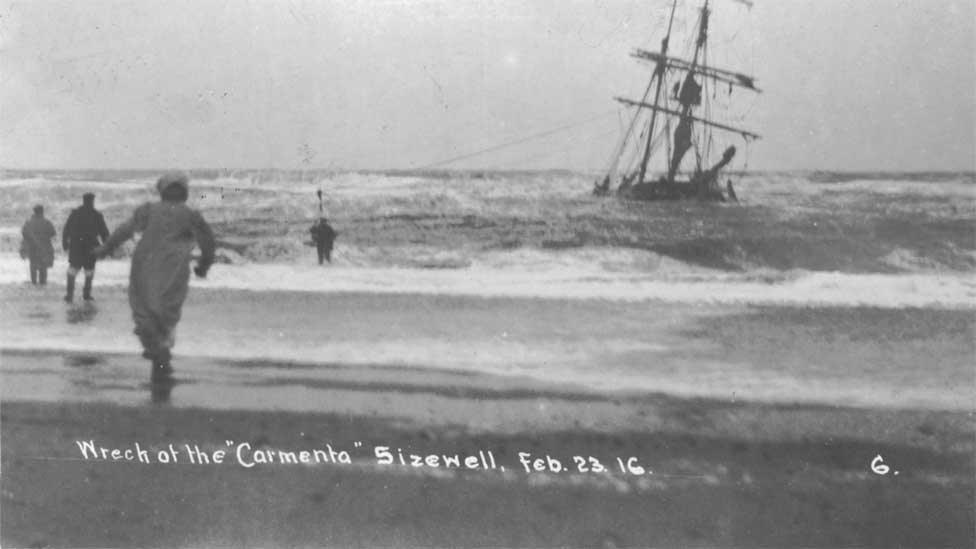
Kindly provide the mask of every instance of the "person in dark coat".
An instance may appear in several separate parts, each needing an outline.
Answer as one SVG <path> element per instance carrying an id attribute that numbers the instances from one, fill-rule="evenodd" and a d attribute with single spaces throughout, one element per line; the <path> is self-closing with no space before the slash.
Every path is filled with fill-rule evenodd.
<path id="1" fill-rule="evenodd" d="M 310 228 L 312 239 L 316 246 L 318 254 L 318 263 L 323 265 L 323 260 L 328 260 L 331 264 L 331 255 L 337 234 L 333 228 L 328 223 L 324 215 Z"/>
<path id="2" fill-rule="evenodd" d="M 21 258 L 29 260 L 30 277 L 32 284 L 45 285 L 47 280 L 47 269 L 53 266 L 54 250 L 51 240 L 55 237 L 56 233 L 54 226 L 44 216 L 43 206 L 37 204 L 33 209 L 33 216 L 26 221 L 22 228 L 22 242 L 20 250 Z"/>
<path id="3" fill-rule="evenodd" d="M 83 197 L 83 202 L 82 206 L 73 210 L 69 216 L 64 227 L 62 238 L 63 249 L 69 254 L 69 266 L 67 276 L 67 286 L 65 301 L 70 303 L 73 299 L 75 280 L 79 270 L 84 269 L 85 277 L 83 292 L 83 299 L 87 301 L 94 299 L 91 294 L 96 259 L 92 252 L 100 243 L 104 243 L 109 236 L 109 232 L 104 220 L 103 215 L 94 208 L 95 195 L 87 192 Z"/>
<path id="4" fill-rule="evenodd" d="M 216 244 L 213 233 L 201 214 L 186 204 L 189 193 L 187 175 L 178 172 L 164 175 L 156 182 L 161 201 L 144 204 L 136 209 L 131 218 L 116 229 L 105 244 L 94 251 L 96 257 L 103 257 L 138 232 L 143 233 L 132 255 L 129 285 L 129 301 L 137 335 L 144 349 L 143 356 L 152 361 L 151 378 L 155 383 L 164 381 L 172 377 L 171 350 L 175 342 L 175 328 L 181 317 L 182 307 L 188 292 L 191 254 L 195 244 L 200 246 L 201 255 L 193 271 L 199 278 L 204 278 L 213 262 Z"/>

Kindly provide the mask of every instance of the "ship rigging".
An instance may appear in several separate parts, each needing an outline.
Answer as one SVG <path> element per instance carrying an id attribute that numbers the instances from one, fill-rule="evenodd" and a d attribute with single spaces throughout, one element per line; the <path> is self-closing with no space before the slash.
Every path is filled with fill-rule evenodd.
<path id="1" fill-rule="evenodd" d="M 699 11 L 693 50 L 688 60 L 672 56 L 669 51 L 678 2 L 674 0 L 671 7 L 666 36 L 662 39 L 659 53 L 638 49 L 631 55 L 639 60 L 654 63 L 654 70 L 641 100 L 615 97 L 620 104 L 635 110 L 617 148 L 612 155 L 607 173 L 595 186 L 594 193 L 600 195 L 615 194 L 620 197 L 639 200 L 661 200 L 691 198 L 716 201 L 737 200 L 730 178 L 723 189 L 719 183 L 722 171 L 730 164 L 737 151 L 735 146 L 727 147 L 719 160 L 709 166 L 707 162 L 713 143 L 712 132 L 741 136 L 747 143 L 760 137 L 757 133 L 712 119 L 708 99 L 709 91 L 715 91 L 719 85 L 728 85 L 730 95 L 734 87 L 760 94 L 755 77 L 742 73 L 711 66 L 707 63 L 709 50 L 710 0 L 706 0 Z M 650 177 L 649 165 L 655 157 L 662 157 L 666 165 L 659 177 Z M 634 164 L 624 165 L 621 159 L 636 145 L 636 152 Z M 692 151 L 693 166 L 687 174 L 681 169 Z M 663 141 L 665 150 L 662 156 L 660 149 Z M 647 117 L 646 125 L 639 122 Z"/>

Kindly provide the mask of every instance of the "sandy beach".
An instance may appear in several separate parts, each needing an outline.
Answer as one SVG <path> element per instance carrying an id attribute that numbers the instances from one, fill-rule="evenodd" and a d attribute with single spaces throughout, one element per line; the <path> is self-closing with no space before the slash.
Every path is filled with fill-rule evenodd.
<path id="1" fill-rule="evenodd" d="M 104 288 L 95 306 L 40 305 L 32 288 L 6 286 L 2 373 L 3 545 L 16 547 L 239 546 L 597 546 L 958 547 L 972 545 L 974 528 L 974 419 L 970 408 L 973 316 L 971 311 L 816 307 L 743 307 L 577 301 L 196 290 L 189 301 L 177 348 L 177 384 L 163 391 L 148 384 L 145 362 L 133 352 L 122 288 Z M 376 330 L 400 341 L 401 360 L 360 362 L 300 359 L 356 337 L 383 343 Z M 205 356 L 193 350 L 232 349 L 237 341 L 269 346 L 288 317 L 305 319 L 285 340 L 295 353 L 290 360 Z M 459 353 L 424 366 L 417 345 L 440 349 L 445 338 L 480 350 L 494 346 L 500 361 Z M 33 350 L 16 336 L 33 322 L 53 326 L 61 350 L 42 339 Z M 500 331 L 547 354 L 576 340 L 572 355 L 526 355 L 524 345 L 507 355 Z M 608 348 L 601 343 L 613 331 L 618 340 L 639 338 L 622 327 L 640 327 L 649 346 Z M 221 464 L 190 462 L 195 450 L 225 453 Z M 590 317 L 612 318 L 607 309 L 617 310 L 623 320 L 590 326 Z M 242 311 L 263 311 L 258 327 Z M 302 350 L 313 333 L 325 339 Z M 209 318 L 226 319 L 205 332 Z M 243 343 L 243 355 L 260 355 Z M 158 452 L 176 456 L 164 464 Z M 147 454 L 140 462 L 135 444 Z"/>
<path id="2" fill-rule="evenodd" d="M 639 400 L 587 399 L 542 393 L 529 399 L 501 392 L 493 397 L 460 397 L 452 422 L 432 426 L 400 420 L 393 409 L 386 417 L 262 411 L 219 411 L 195 408 L 23 402 L 3 402 L 3 545 L 21 547 L 232 546 L 761 546 L 964 547 L 973 539 L 973 420 L 970 414 L 762 405 L 648 396 Z M 501 470 L 464 470 L 379 464 L 374 453 L 377 445 L 419 455 L 491 452 Z M 247 452 L 239 462 L 233 450 L 244 440 L 255 449 L 298 451 L 329 447 L 350 452 L 352 464 L 257 464 Z M 592 420 L 606 406 L 649 420 L 607 429 L 552 429 L 546 414 L 531 413 L 548 407 L 570 407 Z M 537 429 L 470 432 L 468 427 L 499 402 L 537 420 Z M 151 450 L 153 463 L 84 459 L 76 441 L 91 441 L 99 447 L 129 449 L 136 441 Z M 222 465 L 189 464 L 185 443 L 212 452 L 224 448 L 230 452 Z M 524 472 L 518 453 L 558 459 L 567 470 Z M 579 472 L 575 456 L 598 459 L 610 472 Z M 616 458 L 635 458 L 654 474 L 619 471 Z M 154 451 L 178 448 L 179 463 L 159 464 Z M 873 473 L 869 465 L 877 454 L 893 467 L 886 476 Z M 722 434 L 727 424 L 737 424 L 736 433 Z M 383 390 L 363 397 L 383 399 Z"/>

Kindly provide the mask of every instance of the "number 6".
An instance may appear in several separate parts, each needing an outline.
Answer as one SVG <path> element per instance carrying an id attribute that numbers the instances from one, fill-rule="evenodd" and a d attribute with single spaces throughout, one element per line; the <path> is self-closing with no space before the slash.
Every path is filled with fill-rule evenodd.
<path id="1" fill-rule="evenodd" d="M 884 463 L 881 455 L 879 454 L 872 460 L 871 464 L 871 468 L 873 472 L 880 475 L 884 475 L 888 473 L 890 469 L 889 466 Z"/>

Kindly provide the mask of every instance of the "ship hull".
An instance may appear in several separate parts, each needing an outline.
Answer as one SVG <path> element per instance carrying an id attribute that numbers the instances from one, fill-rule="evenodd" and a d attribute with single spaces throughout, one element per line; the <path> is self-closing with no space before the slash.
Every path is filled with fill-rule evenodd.
<path id="1" fill-rule="evenodd" d="M 719 190 L 706 188 L 688 181 L 679 181 L 671 183 L 657 183 L 647 182 L 620 189 L 616 193 L 618 197 L 631 200 L 646 201 L 653 201 L 694 200 L 719 202 L 736 201 L 735 194 L 729 181 L 726 194 Z"/>

